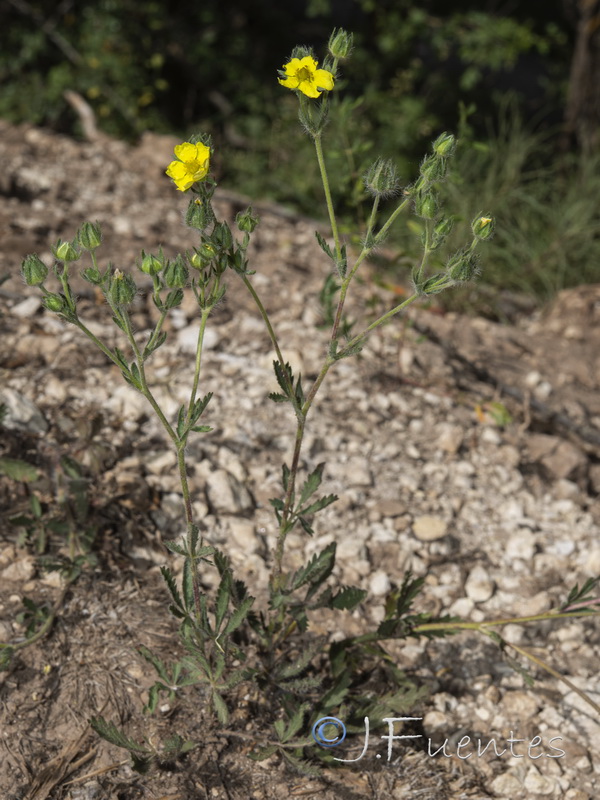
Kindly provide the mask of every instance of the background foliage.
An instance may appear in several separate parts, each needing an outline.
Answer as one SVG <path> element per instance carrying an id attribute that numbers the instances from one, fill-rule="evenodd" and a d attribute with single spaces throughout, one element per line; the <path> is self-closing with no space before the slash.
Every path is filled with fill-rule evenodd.
<path id="1" fill-rule="evenodd" d="M 340 25 L 355 32 L 356 53 L 344 67 L 328 137 L 328 162 L 336 175 L 334 200 L 348 222 L 361 218 L 362 174 L 376 155 L 393 157 L 406 184 L 418 173 L 419 158 L 440 130 L 460 131 L 464 143 L 475 145 L 456 160 L 462 183 L 453 190 L 467 218 L 484 209 L 500 219 L 486 280 L 546 295 L 565 285 L 593 279 L 600 216 L 588 199 L 598 192 L 594 157 L 559 148 L 578 18 L 576 0 L 531 0 L 527 3 L 424 0 L 311 0 L 275 4 L 267 0 L 190 3 L 177 0 L 64 0 L 50 5 L 43 0 L 5 0 L 0 9 L 0 116 L 15 122 L 27 121 L 80 135 L 79 120 L 63 96 L 65 89 L 80 93 L 93 108 L 102 130 L 133 141 L 145 129 L 185 136 L 199 129 L 213 135 L 218 156 L 215 164 L 220 181 L 250 195 L 278 200 L 314 216 L 323 207 L 310 140 L 298 133 L 296 97 L 277 86 L 276 73 L 298 41 L 322 51 L 332 28 Z M 404 230 L 393 244 L 410 258 L 415 231 Z M 566 198 L 559 210 L 555 198 Z"/>

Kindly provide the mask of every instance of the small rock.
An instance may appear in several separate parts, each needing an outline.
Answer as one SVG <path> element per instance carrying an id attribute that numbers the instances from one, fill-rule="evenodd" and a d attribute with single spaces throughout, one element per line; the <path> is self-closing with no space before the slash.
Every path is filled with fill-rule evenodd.
<path id="1" fill-rule="evenodd" d="M 437 444 L 440 448 L 451 455 L 455 455 L 459 450 L 463 442 L 464 434 L 462 427 L 448 423 L 441 423 L 437 428 L 438 437 Z"/>
<path id="2" fill-rule="evenodd" d="M 406 504 L 395 500 L 384 500 L 379 503 L 378 508 L 382 517 L 387 517 L 394 518 L 400 516 L 406 512 L 407 508 Z"/>
<path id="3" fill-rule="evenodd" d="M 375 596 L 382 596 L 388 593 L 391 587 L 391 586 L 388 574 L 381 570 L 377 570 L 372 576 L 369 582 L 370 593 Z"/>
<path id="4" fill-rule="evenodd" d="M 32 556 L 26 556 L 16 561 L 5 568 L 0 573 L 0 577 L 5 580 L 17 582 L 24 582 L 30 580 L 36 572 L 35 561 Z"/>
<path id="5" fill-rule="evenodd" d="M 520 781 L 513 775 L 507 772 L 497 776 L 491 784 L 491 788 L 497 797 L 510 798 L 514 799 L 523 797 L 523 787 Z"/>
<path id="6" fill-rule="evenodd" d="M 193 324 L 180 329 L 177 334 L 178 347 L 182 352 L 190 354 L 195 354 L 197 350 L 199 328 L 198 324 Z M 210 350 L 215 348 L 220 338 L 218 333 L 213 327 L 205 328 L 203 343 L 203 349 Z"/>
<path id="7" fill-rule="evenodd" d="M 41 306 L 41 298 L 37 296 L 31 296 L 16 305 L 11 309 L 11 313 L 16 316 L 22 318 L 31 318 Z"/>
<path id="8" fill-rule="evenodd" d="M 253 509 L 254 505 L 251 495 L 245 487 L 230 473 L 222 469 L 217 469 L 208 475 L 206 489 L 209 503 L 216 513 L 242 514 Z"/>
<path id="9" fill-rule="evenodd" d="M 5 405 L 6 408 L 3 420 L 3 426 L 8 429 L 26 431 L 33 433 L 45 433 L 48 429 L 48 424 L 38 408 L 33 402 L 23 395 L 15 390 L 10 388 L 4 388 L 0 393 L 0 403 Z"/>
<path id="10" fill-rule="evenodd" d="M 447 529 L 447 522 L 439 517 L 428 515 L 423 515 L 415 519 L 413 525 L 413 532 L 416 538 L 424 542 L 434 541 L 442 538 L 446 535 Z"/>
<path id="11" fill-rule="evenodd" d="M 508 691 L 504 696 L 502 700 L 502 705 L 511 722 L 515 722 L 532 718 L 537 712 L 539 708 L 539 704 L 533 695 L 524 691 L 515 690 L 513 691 Z"/>
<path id="12" fill-rule="evenodd" d="M 478 603 L 487 601 L 494 594 L 494 584 L 486 570 L 482 566 L 478 565 L 471 570 L 465 584 L 465 591 L 467 595 L 473 602 Z"/>
<path id="13" fill-rule="evenodd" d="M 440 731 L 447 730 L 450 724 L 447 716 L 443 713 L 437 710 L 433 710 L 426 713 L 423 719 L 423 727 L 427 733 L 437 733 Z"/>
<path id="14" fill-rule="evenodd" d="M 527 528 L 522 528 L 508 539 L 506 546 L 506 554 L 509 559 L 521 559 L 525 561 L 530 561 L 533 557 L 535 553 L 535 544 L 536 542 L 534 534 Z"/>
<path id="15" fill-rule="evenodd" d="M 250 553 L 254 553 L 258 550 L 259 540 L 256 535 L 254 524 L 248 520 L 232 517 L 227 520 L 233 541 L 245 552 Z"/>
<path id="16" fill-rule="evenodd" d="M 524 782 L 524 788 L 532 794 L 547 795 L 552 795 L 557 787 L 556 781 L 540 774 L 540 773 L 535 767 L 531 766 L 529 769 Z"/>
<path id="17" fill-rule="evenodd" d="M 529 437 L 528 444 L 529 457 L 532 461 L 540 463 L 553 479 L 565 479 L 574 477 L 585 472 L 587 468 L 587 459 L 583 451 L 570 442 L 559 437 L 542 434 L 534 434 Z"/>

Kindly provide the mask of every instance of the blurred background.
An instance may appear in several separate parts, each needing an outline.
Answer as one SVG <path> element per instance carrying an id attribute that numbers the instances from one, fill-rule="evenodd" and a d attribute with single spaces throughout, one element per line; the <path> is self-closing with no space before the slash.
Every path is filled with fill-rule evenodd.
<path id="1" fill-rule="evenodd" d="M 323 214 L 322 191 L 310 140 L 298 129 L 296 96 L 277 84 L 277 73 L 296 44 L 309 45 L 322 59 L 331 29 L 342 26 L 356 35 L 353 58 L 342 65 L 325 144 L 337 209 L 349 232 L 364 217 L 362 175 L 377 155 L 393 158 L 406 185 L 416 176 L 421 158 L 439 133 L 447 129 L 461 137 L 452 179 L 443 188 L 459 221 L 485 211 L 498 219 L 497 234 L 485 251 L 486 283 L 546 299 L 563 287 L 600 280 L 600 0 L 455 0 L 451 3 L 436 0 L 299 0 L 203 0 L 0 0 L 0 117 L 15 123 L 28 122 L 76 137 L 84 137 L 80 118 L 63 93 L 76 91 L 92 108 L 100 131 L 135 143 L 144 130 L 186 137 L 196 131 L 211 133 L 215 146 L 214 165 L 220 184 L 252 197 L 276 201 L 312 217 Z M 391 242 L 401 263 L 418 250 L 418 222 L 400 226 Z"/>

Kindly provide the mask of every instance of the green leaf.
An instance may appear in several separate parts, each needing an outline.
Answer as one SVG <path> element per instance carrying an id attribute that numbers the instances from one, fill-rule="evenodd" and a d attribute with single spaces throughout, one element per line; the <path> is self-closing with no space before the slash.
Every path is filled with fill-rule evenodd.
<path id="1" fill-rule="evenodd" d="M 182 405 L 179 410 L 178 415 L 176 430 L 177 434 L 180 439 L 183 435 L 185 427 L 185 419 L 186 409 L 184 405 Z"/>
<path id="2" fill-rule="evenodd" d="M 128 737 L 112 723 L 108 722 L 100 716 L 90 718 L 89 723 L 92 728 L 100 737 L 117 746 L 126 749 L 131 753 L 149 755 L 153 752 L 147 747 L 139 744 L 132 739 Z"/>
<path id="3" fill-rule="evenodd" d="M 229 718 L 229 712 L 224 700 L 218 692 L 213 691 L 211 697 L 215 712 L 219 721 L 223 725 L 227 725 Z"/>
<path id="4" fill-rule="evenodd" d="M 302 703 L 297 709 L 290 720 L 282 740 L 284 742 L 288 741 L 300 730 L 303 725 L 306 712 L 311 709 L 311 705 L 307 703 Z"/>
<path id="5" fill-rule="evenodd" d="M 329 607 L 340 610 L 352 610 L 362 602 L 368 594 L 366 590 L 363 590 L 356 587 L 344 587 L 334 595 L 330 602 Z"/>
<path id="6" fill-rule="evenodd" d="M 38 470 L 32 465 L 19 459 L 4 457 L 0 459 L 0 474 L 4 474 L 11 479 L 22 482 L 29 482 L 37 480 L 39 476 Z"/>
<path id="7" fill-rule="evenodd" d="M 292 369 L 289 363 L 283 365 L 278 361 L 273 361 L 273 365 L 276 378 L 285 398 L 291 401 L 290 391 L 290 387 L 293 387 L 293 374 Z"/>
<path id="8" fill-rule="evenodd" d="M 322 650 L 324 640 L 321 638 L 306 648 L 294 662 L 280 666 L 275 670 L 274 675 L 277 680 L 289 679 L 298 675 L 306 669 L 316 654 Z"/>
<path id="9" fill-rule="evenodd" d="M 292 591 L 309 582 L 312 584 L 320 585 L 329 575 L 333 569 L 335 562 L 336 543 L 334 541 L 318 554 L 315 554 L 305 566 L 295 574 L 292 586 Z"/>
<path id="10" fill-rule="evenodd" d="M 282 483 L 284 492 L 287 492 L 289 483 L 290 475 L 290 471 L 285 462 L 282 466 Z"/>
<path id="11" fill-rule="evenodd" d="M 335 262 L 335 258 L 334 254 L 322 235 L 317 231 L 315 231 L 315 235 L 319 245 L 323 251 L 331 260 Z"/>
<path id="12" fill-rule="evenodd" d="M 185 558 L 183 569 L 182 583 L 183 599 L 184 599 L 185 607 L 188 611 L 193 610 L 195 606 L 194 600 L 193 579 L 193 564 L 190 558 Z"/>
<path id="13" fill-rule="evenodd" d="M 144 361 L 164 343 L 167 337 L 167 333 L 163 330 L 156 338 L 153 343 L 148 343 L 145 347 L 142 354 L 142 358 Z"/>
<path id="14" fill-rule="evenodd" d="M 267 745 L 269 746 L 262 747 L 248 753 L 248 757 L 253 760 L 258 761 L 264 761 L 280 749 L 275 745 Z"/>
<path id="15" fill-rule="evenodd" d="M 229 635 L 239 627 L 247 616 L 250 609 L 254 602 L 255 598 L 248 596 L 242 602 L 239 607 L 232 614 L 227 623 L 223 632 L 224 635 Z"/>
<path id="16" fill-rule="evenodd" d="M 279 403 L 289 402 L 289 398 L 288 397 L 278 393 L 269 393 L 268 398 L 274 402 Z"/>
<path id="17" fill-rule="evenodd" d="M 330 505 L 338 500 L 338 496 L 334 494 L 329 495 L 321 497 L 321 498 L 308 506 L 299 510 L 297 513 L 303 515 L 310 514 L 314 514 Z"/>
<path id="18" fill-rule="evenodd" d="M 212 431 L 214 429 L 210 426 L 206 425 L 200 425 L 198 426 L 194 426 L 190 428 L 191 431 L 204 433 Z"/>
<path id="19" fill-rule="evenodd" d="M 161 566 L 160 571 L 167 586 L 174 602 L 178 609 L 183 610 L 184 606 L 181 596 L 177 587 L 173 573 L 165 566 Z"/>
<path id="20" fill-rule="evenodd" d="M 572 587 L 565 603 L 561 607 L 561 611 L 576 603 L 583 602 L 592 599 L 591 594 L 600 581 L 600 577 L 595 578 L 588 578 L 580 588 L 578 584 Z"/>
<path id="21" fill-rule="evenodd" d="M 203 413 L 213 396 L 213 392 L 209 392 L 205 397 L 196 401 L 193 408 L 191 420 L 193 424 L 198 420 Z"/>
<path id="22" fill-rule="evenodd" d="M 322 474 L 325 466 L 325 462 L 320 462 L 312 473 L 311 473 L 303 484 L 298 505 L 300 507 L 311 497 L 320 485 L 322 480 Z"/>
<path id="23" fill-rule="evenodd" d="M 215 633 L 218 634 L 229 604 L 231 581 L 230 573 L 226 571 L 220 582 L 217 593 L 215 615 Z"/>
<path id="24" fill-rule="evenodd" d="M 156 656 L 145 646 L 140 646 L 138 649 L 138 653 L 153 666 L 159 676 L 165 683 L 170 684 L 171 681 L 163 662 Z"/>

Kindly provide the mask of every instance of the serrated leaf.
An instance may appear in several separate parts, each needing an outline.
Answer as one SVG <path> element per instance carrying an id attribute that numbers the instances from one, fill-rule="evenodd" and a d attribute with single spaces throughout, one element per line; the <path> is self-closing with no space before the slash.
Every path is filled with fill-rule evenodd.
<path id="1" fill-rule="evenodd" d="M 283 365 L 278 361 L 273 361 L 273 366 L 276 378 L 277 381 L 284 395 L 287 399 L 291 399 L 290 394 L 290 387 L 293 387 L 294 382 L 292 369 L 289 363 Z"/>
<path id="2" fill-rule="evenodd" d="M 130 372 L 133 381 L 136 386 L 141 387 L 141 378 L 139 369 L 137 364 L 135 361 L 131 363 Z"/>
<path id="3" fill-rule="evenodd" d="M 362 602 L 368 594 L 366 590 L 363 590 L 356 587 L 344 587 L 332 597 L 329 607 L 340 610 L 352 610 Z"/>
<path id="4" fill-rule="evenodd" d="M 222 725 L 226 725 L 229 719 L 229 712 L 224 700 L 218 692 L 213 691 L 211 696 L 214 709 L 216 713 L 217 717 L 219 721 Z"/>
<path id="5" fill-rule="evenodd" d="M 247 596 L 242 602 L 238 608 L 233 613 L 229 619 L 223 631 L 223 635 L 229 635 L 239 627 L 246 617 L 254 601 L 253 597 Z"/>
<path id="6" fill-rule="evenodd" d="M 288 488 L 290 475 L 291 474 L 289 469 L 285 463 L 283 463 L 282 468 L 282 485 L 285 493 Z"/>
<path id="7" fill-rule="evenodd" d="M 306 712 L 312 707 L 307 703 L 302 703 L 297 709 L 290 720 L 282 740 L 284 742 L 288 741 L 300 730 L 303 725 Z"/>
<path id="8" fill-rule="evenodd" d="M 166 583 L 172 598 L 178 609 L 183 609 L 184 607 L 182 599 L 176 584 L 175 577 L 167 566 L 161 566 L 160 571 L 165 582 Z"/>
<path id="9" fill-rule="evenodd" d="M 317 231 L 315 231 L 315 235 L 319 245 L 325 254 L 333 261 L 335 261 L 334 255 L 330 247 L 327 243 L 322 235 Z"/>
<path id="10" fill-rule="evenodd" d="M 225 572 L 220 582 L 217 592 L 215 611 L 215 633 L 218 634 L 229 604 L 231 580 L 229 572 Z"/>
<path id="11" fill-rule="evenodd" d="M 304 761 L 289 753 L 289 751 L 281 749 L 281 752 L 284 757 L 291 767 L 301 774 L 306 776 L 317 777 L 321 776 L 321 770 L 311 766 L 308 762 Z"/>
<path id="12" fill-rule="evenodd" d="M 201 425 L 197 426 L 193 426 L 190 430 L 194 432 L 201 432 L 203 433 L 212 431 L 214 429 L 210 426 L 206 425 Z"/>
<path id="13" fill-rule="evenodd" d="M 166 683 L 170 683 L 170 679 L 163 662 L 146 647 L 142 645 L 138 649 L 138 653 L 153 666 L 160 678 Z"/>
<path id="14" fill-rule="evenodd" d="M 349 691 L 349 687 L 352 681 L 352 678 L 349 670 L 344 670 L 340 675 L 332 687 L 323 696 L 319 703 L 319 714 L 325 713 L 331 709 L 338 707 L 343 701 Z M 331 658 L 331 650 L 330 652 L 330 660 Z"/>
<path id="15" fill-rule="evenodd" d="M 89 723 L 92 728 L 100 737 L 117 746 L 126 749 L 131 753 L 144 754 L 149 755 L 153 752 L 147 747 L 139 744 L 119 730 L 114 723 L 108 722 L 100 716 L 90 718 Z"/>
<path id="16" fill-rule="evenodd" d="M 196 401 L 194 405 L 191 420 L 194 424 L 198 420 L 203 413 L 213 396 L 213 392 L 209 392 L 203 398 Z"/>
<path id="17" fill-rule="evenodd" d="M 323 644 L 323 640 L 321 639 L 306 648 L 295 661 L 278 667 L 274 673 L 276 680 L 288 679 L 296 676 L 306 669 L 314 657 L 322 648 Z"/>
<path id="18" fill-rule="evenodd" d="M 281 688 L 296 694 L 304 695 L 312 691 L 321 687 L 323 680 L 317 677 L 307 676 L 302 678 L 296 678 L 280 682 L 279 684 Z"/>
<path id="19" fill-rule="evenodd" d="M 314 536 L 314 530 L 308 521 L 303 517 L 298 517 L 297 519 L 304 531 L 310 536 Z"/>
<path id="20" fill-rule="evenodd" d="M 313 514 L 327 507 L 338 500 L 338 496 L 334 494 L 323 496 L 323 497 L 306 507 L 297 512 L 299 514 Z"/>
<path id="21" fill-rule="evenodd" d="M 249 758 L 255 761 L 264 761 L 280 749 L 275 745 L 267 745 L 269 746 L 262 747 L 247 754 Z"/>
<path id="22" fill-rule="evenodd" d="M 194 600 L 192 564 L 191 559 L 186 558 L 184 562 L 182 581 L 182 590 L 185 607 L 188 611 L 194 609 Z"/>
<path id="23" fill-rule="evenodd" d="M 300 508 L 311 497 L 321 484 L 322 480 L 322 474 L 325 466 L 325 462 L 321 462 L 317 466 L 304 482 L 302 488 L 298 505 Z"/>
<path id="24" fill-rule="evenodd" d="M 163 330 L 152 343 L 149 342 L 145 347 L 142 354 L 142 359 L 145 360 L 162 345 L 165 341 L 167 337 L 167 333 Z"/>
<path id="25" fill-rule="evenodd" d="M 169 551 L 182 556 L 186 556 L 187 550 L 183 546 L 178 544 L 172 540 L 167 540 L 163 542 L 164 545 Z"/>
<path id="26" fill-rule="evenodd" d="M 274 402 L 278 403 L 282 403 L 289 402 L 289 398 L 288 397 L 278 393 L 273 393 L 273 392 L 268 394 L 268 398 Z"/>
<path id="27" fill-rule="evenodd" d="M 39 476 L 38 470 L 32 465 L 19 459 L 4 457 L 0 459 L 0 474 L 4 474 L 11 479 L 25 483 L 37 480 Z"/>
<path id="28" fill-rule="evenodd" d="M 285 730 L 285 721 L 281 719 L 275 721 L 273 726 L 279 740 L 283 742 L 283 737 Z"/>
<path id="29" fill-rule="evenodd" d="M 292 585 L 292 591 L 294 591 L 306 583 L 319 584 L 330 574 L 335 563 L 336 545 L 334 541 L 319 553 L 314 555 L 306 565 L 296 573 Z"/>

